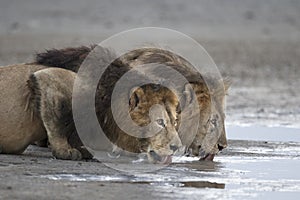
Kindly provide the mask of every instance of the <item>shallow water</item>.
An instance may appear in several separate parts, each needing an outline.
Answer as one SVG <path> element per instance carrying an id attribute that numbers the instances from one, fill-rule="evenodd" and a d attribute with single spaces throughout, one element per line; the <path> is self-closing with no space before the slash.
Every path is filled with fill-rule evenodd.
<path id="1" fill-rule="evenodd" d="M 285 140 L 280 142 L 281 138 L 277 138 L 277 132 L 272 132 L 277 128 L 262 128 L 257 127 L 249 129 L 243 128 L 227 129 L 230 131 L 236 131 L 240 134 L 229 134 L 229 138 L 240 139 L 248 139 L 246 140 L 229 140 L 229 147 L 216 157 L 214 162 L 206 161 L 199 162 L 197 158 L 187 157 L 178 158 L 170 165 L 153 172 L 138 173 L 129 175 L 123 172 L 112 175 L 78 174 L 55 174 L 43 175 L 42 177 L 52 180 L 69 181 L 85 181 L 108 182 L 123 184 L 131 184 L 140 187 L 140 185 L 146 185 L 152 187 L 145 187 L 145 190 L 153 190 L 157 197 L 165 199 L 257 199 L 299 199 L 300 195 L 300 173 L 298 173 L 300 164 L 300 141 L 298 136 L 299 130 L 293 129 L 294 130 L 279 129 L 285 133 Z M 148 164 L 142 163 L 134 163 L 137 165 L 145 166 Z M 266 131 L 266 134 L 260 131 Z M 254 134 L 249 136 L 250 132 Z"/>
<path id="2" fill-rule="evenodd" d="M 242 127 L 234 126 L 231 126 L 227 127 L 227 136 L 229 139 L 242 140 L 247 140 L 268 141 L 274 141 L 291 142 L 289 141 L 296 142 L 300 142 L 300 129 L 295 128 L 279 127 L 274 127 L 252 126 L 246 126 Z"/>

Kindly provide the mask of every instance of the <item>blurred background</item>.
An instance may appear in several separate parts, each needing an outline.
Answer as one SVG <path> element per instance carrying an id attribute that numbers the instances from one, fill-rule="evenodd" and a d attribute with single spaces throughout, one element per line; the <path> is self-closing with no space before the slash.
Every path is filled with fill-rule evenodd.
<path id="1" fill-rule="evenodd" d="M 43 0 L 0 0 L 0 65 L 28 62 L 32 61 L 35 53 L 51 48 L 58 48 L 70 46 L 87 45 L 98 43 L 112 35 L 128 29 L 147 26 L 153 26 L 169 28 L 182 32 L 192 37 L 202 44 L 214 60 L 224 76 L 229 76 L 233 82 L 227 101 L 227 125 L 252 125 L 300 127 L 300 8 L 300 1 L 296 0 L 200 0 L 155 0 L 151 1 L 143 0 L 53 0 L 49 1 Z"/>

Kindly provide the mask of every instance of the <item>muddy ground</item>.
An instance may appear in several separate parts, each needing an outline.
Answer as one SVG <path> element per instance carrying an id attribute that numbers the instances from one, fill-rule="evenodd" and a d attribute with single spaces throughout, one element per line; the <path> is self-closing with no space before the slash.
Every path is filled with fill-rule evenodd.
<path id="1" fill-rule="evenodd" d="M 297 199 L 299 195 L 300 176 L 297 172 L 300 161 L 300 143 L 289 142 L 241 141 L 235 140 L 229 142 L 230 147 L 217 157 L 214 162 L 202 162 L 192 158 L 182 158 L 173 163 L 158 170 L 149 172 L 131 173 L 124 171 L 117 171 L 99 162 L 69 161 L 54 160 L 49 149 L 32 146 L 22 155 L 1 155 L 0 168 L 0 189 L 1 199 L 220 199 L 280 199 L 284 196 L 290 199 Z M 128 164 L 133 168 L 139 165 L 146 168 L 151 166 L 146 163 L 133 163 Z"/>
<path id="2" fill-rule="evenodd" d="M 118 32 L 132 28 L 147 26 L 156 26 L 170 28 L 186 33 L 202 44 L 214 60 L 224 76 L 229 76 L 233 82 L 227 100 L 227 113 L 226 124 L 232 126 L 262 126 L 300 127 L 300 12 L 300 2 L 291 0 L 284 1 L 278 0 L 232 0 L 225 2 L 220 0 L 212 1 L 154 1 L 120 0 L 99 2 L 95 0 L 81 1 L 20 1 L 2 0 L 0 4 L 0 65 L 5 65 L 32 61 L 35 53 L 50 48 L 57 48 L 97 43 Z M 299 184 L 299 177 L 290 177 L 275 166 L 281 166 L 281 161 L 292 166 L 299 164 L 299 143 L 274 144 L 265 142 L 231 141 L 228 150 L 216 158 L 216 163 L 199 163 L 195 161 L 189 161 L 182 164 L 173 164 L 154 174 L 135 176 L 113 170 L 97 162 L 84 162 L 62 161 L 53 159 L 48 150 L 33 147 L 23 155 L 18 156 L 8 155 L 0 155 L 0 199 L 141 199 L 176 198 L 199 199 L 232 198 L 236 199 L 278 197 L 287 196 L 294 199 L 300 190 L 292 185 Z M 279 175 L 268 179 L 268 171 L 265 179 L 262 174 L 255 176 L 255 167 L 238 171 L 240 166 L 247 165 L 249 160 Z M 249 152 L 249 147 L 260 149 L 264 152 Z M 282 184 L 275 181 L 278 177 L 285 180 Z M 52 178 L 54 174 L 66 175 Z M 278 151 L 279 155 L 273 157 L 273 153 Z M 156 181 L 150 178 L 156 178 L 163 181 Z M 258 187 L 266 184 L 263 190 Z M 291 173 L 297 173 L 291 167 Z M 283 171 L 288 167 L 283 165 Z M 178 41 L 178 45 L 185 45 Z M 92 181 L 93 174 L 96 180 Z M 280 154 L 281 150 L 286 154 Z M 281 173 L 287 177 L 281 177 Z M 240 151 L 239 147 L 245 150 Z"/>

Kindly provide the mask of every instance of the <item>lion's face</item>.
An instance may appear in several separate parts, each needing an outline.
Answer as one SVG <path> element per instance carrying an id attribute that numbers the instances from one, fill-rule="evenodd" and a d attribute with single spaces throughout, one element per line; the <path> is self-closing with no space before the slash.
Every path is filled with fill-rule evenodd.
<path id="1" fill-rule="evenodd" d="M 191 153 L 195 156 L 200 156 L 202 160 L 213 160 L 215 154 L 227 147 L 227 142 L 224 122 L 225 120 L 225 115 L 224 111 L 225 107 L 225 95 L 229 85 L 225 82 L 225 88 L 220 88 L 210 92 L 203 90 L 203 86 L 195 84 L 191 84 L 196 94 L 199 105 L 200 113 L 200 117 L 198 130 L 197 134 L 190 147 Z"/>
<path id="2" fill-rule="evenodd" d="M 130 116 L 135 123 L 140 126 L 147 126 L 144 133 L 141 133 L 143 138 L 141 140 L 141 151 L 147 153 L 149 161 L 154 162 L 167 163 L 171 162 L 171 155 L 173 155 L 176 150 L 182 146 L 182 144 L 176 129 L 178 118 L 176 110 L 178 106 L 179 102 L 175 94 L 168 89 L 159 85 L 151 84 L 135 88 L 134 89 L 130 96 L 129 104 L 130 108 Z"/>

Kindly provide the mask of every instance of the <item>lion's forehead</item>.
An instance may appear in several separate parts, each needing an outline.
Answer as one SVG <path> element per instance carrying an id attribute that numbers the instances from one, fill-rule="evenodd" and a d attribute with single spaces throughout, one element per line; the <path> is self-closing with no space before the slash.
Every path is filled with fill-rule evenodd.
<path id="1" fill-rule="evenodd" d="M 171 91 L 167 89 L 163 88 L 160 89 L 156 91 L 152 88 L 146 87 L 148 88 L 144 88 L 143 100 L 144 100 L 136 109 L 131 112 L 131 116 L 133 120 L 137 121 L 142 118 L 149 118 L 147 122 L 150 122 L 150 111 L 153 116 L 151 117 L 156 117 L 173 120 L 176 116 L 176 109 L 179 103 L 179 102 L 175 94 Z"/>
<path id="2" fill-rule="evenodd" d="M 154 88 L 151 86 L 146 86 L 144 89 L 144 93 L 143 97 L 145 101 L 143 103 L 144 106 L 149 108 L 154 105 L 157 104 L 164 105 L 167 107 L 175 107 L 178 105 L 179 101 L 175 93 L 173 92 L 167 88 L 158 86 L 160 88 Z"/>

